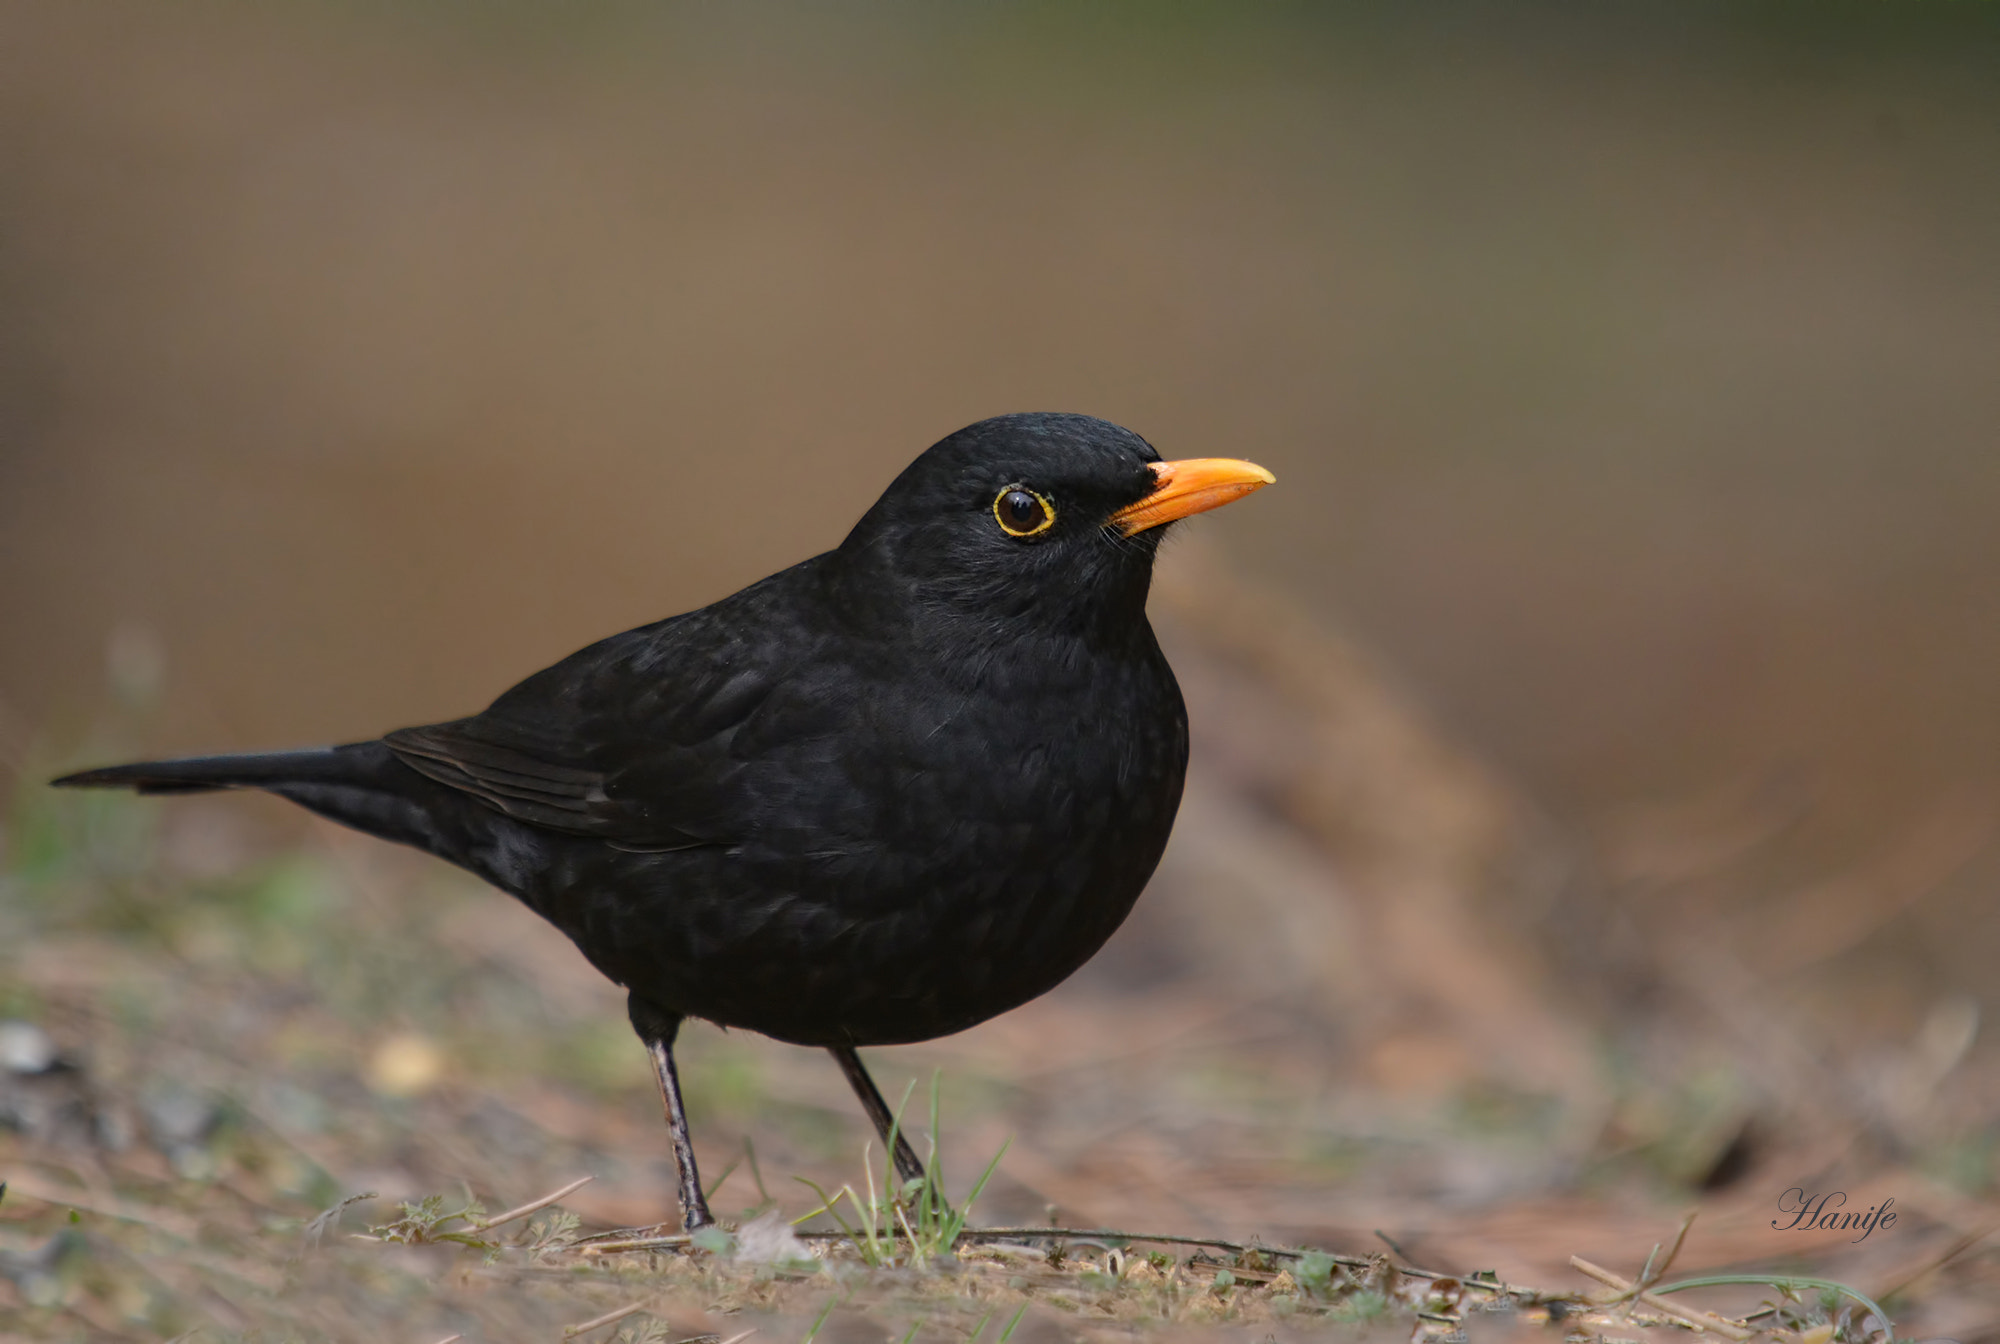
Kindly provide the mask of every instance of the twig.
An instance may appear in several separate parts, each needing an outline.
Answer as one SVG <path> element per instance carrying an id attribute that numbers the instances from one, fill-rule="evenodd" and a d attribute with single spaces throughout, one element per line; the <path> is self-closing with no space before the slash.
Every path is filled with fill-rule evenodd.
<path id="1" fill-rule="evenodd" d="M 356 1204 L 371 1201 L 380 1197 L 377 1192 L 371 1191 L 343 1198 L 336 1204 L 317 1215 L 306 1224 L 302 1232 L 303 1239 L 308 1248 L 317 1248 L 321 1242 L 327 1229 L 335 1224 L 344 1211 Z"/>
<path id="2" fill-rule="evenodd" d="M 593 1180 L 595 1176 L 587 1175 L 552 1193 L 491 1218 L 472 1222 L 474 1228 L 481 1231 L 490 1230 L 538 1211 L 555 1203 Z"/>
<path id="3" fill-rule="evenodd" d="M 644 1304 L 636 1303 L 604 1314 L 585 1322 L 565 1327 L 564 1338 L 569 1339 L 624 1319 L 645 1310 Z"/>
<path id="4" fill-rule="evenodd" d="M 1110 1229 L 1076 1229 L 1057 1227 L 965 1228 L 957 1238 L 959 1242 L 1031 1241 L 1036 1242 L 1056 1240 L 1091 1243 L 1134 1242 L 1226 1250 L 1238 1254 L 1255 1253 L 1294 1260 L 1306 1254 L 1325 1254 L 1333 1264 L 1352 1269 L 1367 1269 L 1382 1257 L 1364 1257 L 1180 1235 L 1142 1233 Z M 573 1249 L 593 1254 L 682 1248 L 691 1242 L 686 1234 L 631 1237 L 615 1231 L 578 1241 Z M 1541 1291 L 1493 1280 L 1398 1265 L 1398 1272 L 1426 1280 L 1458 1278 L 1468 1287 L 1502 1296 L 1523 1296 L 1540 1299 Z M 847 1239 L 847 1232 L 808 1230 L 794 1232 L 801 1240 L 836 1241 Z M 889 1228 L 883 1235 L 902 1236 L 901 1229 Z"/>
<path id="5" fill-rule="evenodd" d="M 1577 1256 L 1571 1256 L 1569 1262 L 1574 1268 L 1624 1295 L 1636 1297 L 1639 1301 L 1700 1330 L 1709 1330 L 1735 1341 L 1749 1340 L 1756 1332 L 1734 1324 L 1713 1313 L 1694 1311 L 1669 1301 Z"/>
<path id="6" fill-rule="evenodd" d="M 199 1232 L 198 1223 L 172 1211 L 130 1203 L 110 1191 L 91 1191 L 75 1193 L 41 1182 L 39 1178 L 16 1172 L 9 1176 L 10 1192 L 18 1197 L 158 1228 L 184 1240 L 194 1240 Z"/>
<path id="7" fill-rule="evenodd" d="M 612 1240 L 579 1242 L 572 1248 L 589 1254 L 597 1254 L 643 1250 L 654 1250 L 684 1248 L 691 1244 L 691 1238 L 687 1233 L 673 1235 L 630 1238 Z"/>
<path id="8" fill-rule="evenodd" d="M 437 1344 L 455 1344 L 463 1339 L 462 1334 L 456 1333 L 438 1341 Z"/>
<path id="9" fill-rule="evenodd" d="M 1260 1246 L 1218 1239 L 1164 1234 L 1151 1234 L 1109 1229 L 1076 1229 L 1057 1227 L 1016 1227 L 1012 1228 L 967 1228 L 960 1235 L 960 1240 L 983 1241 L 1040 1241 L 1053 1240 L 1109 1242 L 1114 1241 L 1133 1241 L 1164 1245 L 1178 1245 L 1222 1249 L 1244 1254 L 1254 1249 L 1260 1253 L 1296 1258 L 1306 1251 Z M 1371 1264 L 1370 1258 L 1332 1255 L 1333 1262 L 1348 1267 L 1361 1268 Z"/>
<path id="10" fill-rule="evenodd" d="M 960 1241 L 1045 1240 L 1144 1242 L 1163 1245 L 1180 1245 L 1227 1250 L 1239 1254 L 1255 1253 L 1295 1260 L 1304 1254 L 1326 1254 L 1333 1263 L 1347 1268 L 1366 1269 L 1382 1257 L 1363 1257 L 1237 1242 L 1220 1239 L 1144 1233 L 1107 1229 L 1030 1228 L 965 1229 L 960 1235 Z M 1467 1285 L 1506 1295 L 1523 1293 L 1533 1295 L 1535 1290 L 1519 1288 L 1493 1281 L 1465 1278 Z M 1418 1269 L 1406 1266 L 1397 1266 L 1398 1272 L 1428 1280 L 1462 1277 L 1448 1272 Z"/>
<path id="11" fill-rule="evenodd" d="M 1878 1300 L 1886 1300 L 1896 1296 L 1937 1270 L 2000 1229 L 2000 1221 L 1996 1221 L 1963 1236 L 1941 1255 L 1928 1262 L 1893 1286 L 1876 1295 Z"/>
<path id="12" fill-rule="evenodd" d="M 1409 1256 L 1403 1247 L 1379 1229 L 1373 1229 L 1373 1235 L 1389 1247 L 1394 1254 L 1402 1259 L 1405 1263 L 1395 1267 L 1398 1273 L 1433 1279 L 1442 1278 L 1461 1277 L 1440 1271 L 1431 1271 L 1418 1269 L 1408 1264 Z"/>
<path id="13" fill-rule="evenodd" d="M 1649 1254 L 1641 1273 L 1633 1288 L 1622 1297 L 1627 1302 L 1625 1315 L 1629 1318 L 1631 1305 L 1643 1294 L 1662 1280 L 1680 1252 L 1699 1210 L 1686 1214 L 1664 1260 L 1659 1259 L 1660 1245 L 1656 1243 Z M 1615 1299 L 1602 1305 L 1613 1305 L 1621 1299 Z"/>
<path id="14" fill-rule="evenodd" d="M 1648 1289 L 1664 1278 L 1676 1259 L 1698 1214 L 1698 1210 L 1688 1212 L 1683 1220 L 1665 1259 L 1651 1275 L 1638 1286 Z"/>

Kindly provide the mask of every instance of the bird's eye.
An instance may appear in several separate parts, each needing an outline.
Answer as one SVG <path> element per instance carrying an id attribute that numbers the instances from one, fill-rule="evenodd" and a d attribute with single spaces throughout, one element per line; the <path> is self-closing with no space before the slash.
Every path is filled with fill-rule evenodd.
<path id="1" fill-rule="evenodd" d="M 994 514 L 1002 529 L 1010 535 L 1019 538 L 1031 537 L 1046 531 L 1054 524 L 1055 510 L 1047 499 L 1021 486 L 1010 486 L 998 495 L 994 504 Z"/>

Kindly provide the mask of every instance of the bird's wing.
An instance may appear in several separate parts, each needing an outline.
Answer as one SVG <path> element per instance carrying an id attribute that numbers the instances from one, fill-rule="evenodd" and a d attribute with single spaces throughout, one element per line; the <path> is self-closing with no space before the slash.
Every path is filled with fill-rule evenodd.
<path id="1" fill-rule="evenodd" d="M 406 766 L 526 823 L 639 851 L 736 842 L 745 823 L 743 760 L 730 749 L 739 729 L 806 653 L 808 643 L 770 617 L 783 596 L 768 580 L 717 605 L 600 641 L 521 682 L 479 716 L 391 732 L 382 739 Z"/>
<path id="2" fill-rule="evenodd" d="M 504 742 L 492 740 L 495 725 L 476 718 L 398 730 L 385 735 L 383 740 L 403 763 L 434 780 L 471 795 L 499 811 L 532 824 L 575 834 L 600 834 L 607 830 L 609 797 L 603 772 L 545 760 Z"/>

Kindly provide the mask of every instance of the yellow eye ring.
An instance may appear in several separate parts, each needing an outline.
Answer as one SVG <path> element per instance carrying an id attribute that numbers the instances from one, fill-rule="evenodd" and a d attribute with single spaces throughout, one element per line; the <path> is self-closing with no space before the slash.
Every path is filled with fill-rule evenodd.
<path id="1" fill-rule="evenodd" d="M 1054 506 L 1047 498 L 1018 484 L 1005 487 L 996 497 L 993 506 L 994 516 L 1002 530 L 1010 536 L 1021 539 L 1037 536 L 1053 526 L 1056 514 Z"/>

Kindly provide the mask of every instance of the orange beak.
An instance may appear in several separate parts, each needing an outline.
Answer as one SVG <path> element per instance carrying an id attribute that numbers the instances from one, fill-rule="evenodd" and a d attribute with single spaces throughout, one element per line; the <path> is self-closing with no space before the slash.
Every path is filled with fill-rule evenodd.
<path id="1" fill-rule="evenodd" d="M 1151 463 L 1156 485 L 1146 497 L 1111 514 L 1106 523 L 1128 536 L 1204 511 L 1220 507 L 1275 481 L 1275 477 L 1266 469 L 1244 460 L 1213 458 Z"/>

